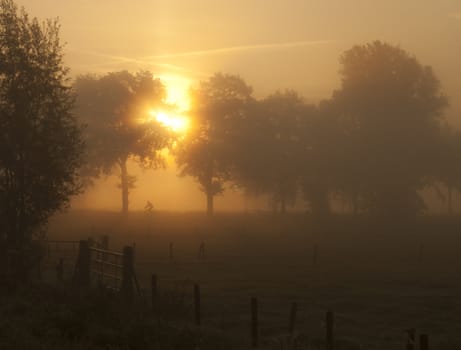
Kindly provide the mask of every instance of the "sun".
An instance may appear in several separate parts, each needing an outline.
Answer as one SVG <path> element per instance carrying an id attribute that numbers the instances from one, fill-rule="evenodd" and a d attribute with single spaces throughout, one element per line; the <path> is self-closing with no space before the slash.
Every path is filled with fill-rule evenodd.
<path id="1" fill-rule="evenodd" d="M 161 74 L 159 77 L 166 88 L 166 92 L 167 96 L 165 101 L 169 106 L 165 109 L 150 110 L 148 118 L 140 121 L 144 123 L 147 122 L 155 121 L 159 123 L 177 134 L 185 134 L 190 126 L 190 120 L 188 116 L 188 112 L 190 108 L 189 90 L 191 83 L 190 79 L 179 75 Z"/>
<path id="2" fill-rule="evenodd" d="M 150 116 L 158 122 L 166 127 L 170 129 L 174 132 L 179 134 L 183 134 L 187 132 L 189 125 L 190 121 L 186 116 L 180 115 L 174 115 L 164 111 L 150 111 Z"/>

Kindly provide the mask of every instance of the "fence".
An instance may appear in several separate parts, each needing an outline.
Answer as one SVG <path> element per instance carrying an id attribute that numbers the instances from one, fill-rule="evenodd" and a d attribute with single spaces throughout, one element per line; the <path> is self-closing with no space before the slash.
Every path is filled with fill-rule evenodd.
<path id="1" fill-rule="evenodd" d="M 122 278 L 123 264 L 123 254 L 118 252 L 98 248 L 94 247 L 90 247 L 90 272 L 97 277 L 99 285 L 107 287 L 115 291 L 119 291 Z"/>
<path id="2" fill-rule="evenodd" d="M 61 240 L 45 240 L 40 242 L 46 245 L 46 254 L 47 258 L 51 257 L 52 253 L 67 253 L 65 254 L 72 253 L 77 253 L 78 245 L 79 245 L 79 241 L 67 240 L 69 241 Z"/>
<path id="3" fill-rule="evenodd" d="M 134 246 L 125 246 L 122 252 L 118 252 L 100 248 L 94 246 L 92 240 L 83 240 L 79 242 L 79 251 L 74 272 L 73 281 L 81 286 L 90 286 L 94 280 L 92 276 L 96 277 L 99 285 L 121 293 L 124 299 L 131 301 L 134 297 L 135 291 L 134 287 L 139 294 L 141 293 L 134 269 Z"/>
<path id="4" fill-rule="evenodd" d="M 125 246 L 122 252 L 113 251 L 108 249 L 108 239 L 103 239 L 99 244 L 90 239 L 80 241 L 73 279 L 79 285 L 85 287 L 91 286 L 95 281 L 99 285 L 119 292 L 125 301 L 133 301 L 135 294 L 135 289 L 142 297 L 135 271 L 134 246 Z M 297 337 L 296 327 L 298 304 L 292 303 L 289 310 L 288 327 L 288 336 L 283 339 L 283 345 L 280 337 L 275 341 L 280 343 L 281 348 L 294 349 L 302 348 L 305 344 L 308 347 L 310 343 L 304 344 L 303 339 Z M 263 345 L 260 330 L 260 309 L 257 297 L 252 297 L 249 304 L 251 348 L 259 348 Z M 329 311 L 325 315 L 324 326 L 325 330 L 323 344 L 320 348 L 328 350 L 337 350 L 339 345 L 335 329 L 335 318 L 333 312 Z M 415 329 L 407 330 L 406 350 L 428 350 L 428 334 L 420 334 L 418 338 Z M 203 324 L 201 308 L 201 289 L 199 283 L 193 283 L 193 323 L 200 328 Z M 154 273 L 151 277 L 151 298 L 152 308 L 155 312 L 159 306 L 158 276 Z M 199 248 L 198 260 L 204 259 L 204 244 L 202 243 Z M 317 246 L 314 250 L 314 265 L 317 261 Z M 74 244 L 75 242 L 57 241 L 58 244 Z M 170 254 L 172 251 L 172 244 L 170 244 Z M 51 240 L 52 244 L 57 243 Z"/>

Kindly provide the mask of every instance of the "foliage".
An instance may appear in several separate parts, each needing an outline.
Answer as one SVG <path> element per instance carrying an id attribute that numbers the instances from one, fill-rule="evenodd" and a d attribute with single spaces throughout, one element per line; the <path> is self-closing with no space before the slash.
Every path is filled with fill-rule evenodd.
<path id="1" fill-rule="evenodd" d="M 155 168 L 163 164 L 163 160 L 160 154 L 161 150 L 169 145 L 171 134 L 150 115 L 156 109 L 164 107 L 165 88 L 159 79 L 154 79 L 152 73 L 145 71 L 139 72 L 135 75 L 125 71 L 109 73 L 100 77 L 88 75 L 78 77 L 74 85 L 77 95 L 77 114 L 86 125 L 87 157 L 89 161 L 89 166 L 86 170 L 90 175 L 105 174 L 111 174 L 115 167 L 119 167 L 121 183 L 120 187 L 122 191 L 122 209 L 124 213 L 128 212 L 129 205 L 128 201 L 129 189 L 134 187 L 135 179 L 129 175 L 127 167 L 129 159 L 138 161 L 145 168 Z"/>
<path id="2" fill-rule="evenodd" d="M 192 90 L 193 107 L 191 113 L 193 120 L 191 129 L 185 137 L 178 145 L 176 152 L 177 160 L 181 175 L 188 175 L 194 177 L 200 184 L 200 189 L 207 195 L 207 215 L 213 215 L 213 197 L 223 192 L 225 181 L 229 179 L 232 159 L 236 152 L 234 138 L 236 128 L 247 116 L 247 109 L 252 99 L 251 95 L 252 90 L 239 76 L 226 75 L 218 73 L 206 81 L 202 81 L 197 89 Z"/>
<path id="3" fill-rule="evenodd" d="M 459 130 L 455 130 L 446 125 L 442 129 L 437 145 L 430 156 L 434 161 L 434 165 L 430 172 L 430 178 L 434 186 L 442 199 L 447 202 L 448 212 L 449 216 L 453 214 L 453 190 L 461 190 L 461 133 Z M 439 185 L 443 185 L 446 189 L 446 196 L 442 191 Z"/>
<path id="4" fill-rule="evenodd" d="M 431 68 L 420 64 L 416 59 L 397 47 L 377 41 L 363 46 L 356 46 L 344 53 L 341 59 L 342 67 L 342 88 L 334 93 L 333 102 L 336 106 L 338 122 L 344 125 L 345 137 L 340 147 L 352 147 L 354 151 L 345 154 L 347 161 L 344 171 L 349 179 L 359 178 L 361 183 L 350 183 L 345 186 L 349 192 L 359 193 L 365 204 L 367 210 L 374 212 L 403 215 L 420 212 L 424 206 L 417 191 L 425 185 L 425 179 L 434 163 L 427 157 L 434 149 L 440 130 L 440 115 L 448 103 L 441 91 L 440 85 Z"/>
<path id="5" fill-rule="evenodd" d="M 332 106 L 328 101 L 324 101 L 311 113 L 303 121 L 301 125 L 302 164 L 301 179 L 301 186 L 303 193 L 305 199 L 309 205 L 310 212 L 313 217 L 323 219 L 328 218 L 330 211 L 330 199 L 335 190 L 337 190 L 337 183 L 338 177 L 342 179 L 346 175 L 342 172 L 341 165 L 343 158 L 343 148 L 338 147 L 343 131 L 341 127 L 334 118 L 332 112 Z"/>
<path id="6" fill-rule="evenodd" d="M 315 108 L 305 104 L 301 97 L 294 91 L 277 92 L 254 104 L 248 117 L 241 123 L 236 140 L 237 151 L 235 155 L 234 180 L 237 184 L 244 188 L 247 193 L 259 194 L 264 193 L 270 194 L 275 205 L 280 207 L 281 212 L 285 213 L 288 204 L 293 204 L 295 200 L 302 167 L 302 135 L 301 129 L 306 118 L 311 115 Z"/>
<path id="7" fill-rule="evenodd" d="M 0 7 L 0 217 L 9 247 L 16 248 L 24 248 L 45 225 L 52 214 L 66 206 L 71 196 L 79 193 L 81 186 L 78 175 L 78 170 L 82 163 L 83 144 L 81 138 L 81 129 L 71 112 L 74 100 L 67 78 L 68 71 L 63 65 L 63 55 L 59 37 L 59 24 L 55 19 L 41 23 L 35 18 L 31 19 L 24 10 L 19 11 L 12 0 L 0 0 Z"/>

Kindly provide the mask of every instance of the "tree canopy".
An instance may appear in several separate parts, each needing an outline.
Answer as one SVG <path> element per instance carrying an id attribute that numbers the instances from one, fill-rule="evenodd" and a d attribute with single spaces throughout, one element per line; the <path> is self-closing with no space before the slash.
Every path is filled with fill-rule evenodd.
<path id="1" fill-rule="evenodd" d="M 282 213 L 286 212 L 287 206 L 294 203 L 297 194 L 303 159 L 302 160 L 301 130 L 305 121 L 316 108 L 306 105 L 301 97 L 295 91 L 275 92 L 259 102 L 254 102 L 249 110 L 248 117 L 242 121 L 235 142 L 237 151 L 234 157 L 234 173 L 233 180 L 239 186 L 244 188 L 248 194 L 267 194 L 271 196 L 274 206 L 279 208 Z"/>
<path id="2" fill-rule="evenodd" d="M 66 206 L 71 196 L 80 192 L 81 186 L 78 175 L 78 170 L 82 163 L 83 144 L 81 137 L 81 128 L 72 113 L 74 98 L 67 79 L 68 70 L 63 65 L 63 52 L 59 37 L 59 25 L 57 21 L 49 20 L 42 23 L 35 18 L 31 19 L 24 10 L 20 12 L 12 0 L 0 0 L 0 211 L 2 226 L 2 233 L 6 235 L 8 246 L 12 248 L 24 248 L 44 226 L 52 214 Z"/>
<path id="3" fill-rule="evenodd" d="M 326 217 L 330 210 L 330 201 L 333 196 L 349 202 L 355 214 L 362 212 L 387 216 L 394 215 L 406 216 L 421 213 L 425 207 L 419 192 L 436 178 L 434 169 L 439 169 L 437 179 L 451 188 L 457 185 L 456 176 L 448 169 L 455 160 L 455 138 L 447 144 L 448 139 L 441 134 L 442 114 L 448 102 L 432 69 L 419 63 L 414 57 L 398 47 L 378 41 L 360 46 L 355 46 L 341 56 L 341 86 L 330 99 L 323 101 L 317 106 L 306 104 L 295 91 L 278 92 L 260 100 L 253 99 L 251 90 L 241 78 L 229 75 L 217 74 L 200 85 L 194 92 L 194 127 L 179 149 L 177 160 L 182 173 L 196 177 L 208 199 L 208 214 L 212 212 L 213 196 L 222 192 L 224 183 L 229 181 L 249 194 L 269 194 L 282 213 L 293 202 L 301 189 L 312 214 L 316 217 Z"/>
<path id="4" fill-rule="evenodd" d="M 200 185 L 201 191 L 205 193 L 207 198 L 207 215 L 213 215 L 213 198 L 224 191 L 224 182 L 229 179 L 233 156 L 235 155 L 235 146 L 233 138 L 237 127 L 247 115 L 247 108 L 252 99 L 252 89 L 238 76 L 217 73 L 208 80 L 201 82 L 198 88 L 192 90 L 192 99 L 193 103 L 191 114 L 193 120 L 191 129 L 179 144 L 176 151 L 177 163 L 181 174 L 194 177 Z"/>
<path id="5" fill-rule="evenodd" d="M 418 212 L 422 210 L 423 204 L 418 192 L 424 185 L 425 178 L 434 164 L 428 157 L 434 148 L 440 131 L 440 118 L 444 109 L 447 105 L 447 99 L 441 91 L 440 85 L 431 68 L 420 64 L 416 59 L 398 47 L 377 41 L 361 46 L 356 46 L 345 52 L 341 58 L 342 68 L 341 72 L 342 80 L 341 88 L 334 93 L 333 101 L 336 105 L 337 121 L 343 125 L 347 133 L 344 146 L 356 145 L 354 152 L 344 155 L 351 162 L 345 166 L 360 179 L 360 188 L 356 188 L 354 192 L 359 192 L 367 210 L 405 215 L 409 212 Z"/>
<path id="6" fill-rule="evenodd" d="M 143 71 L 133 74 L 126 71 L 108 73 L 100 77 L 88 75 L 78 77 L 74 85 L 77 95 L 77 105 L 76 112 L 79 117 L 87 126 L 85 134 L 87 143 L 87 156 L 89 163 L 90 174 L 111 173 L 116 166 L 120 172 L 120 186 L 122 193 L 122 212 L 127 213 L 129 209 L 129 191 L 134 185 L 136 179 L 128 174 L 128 160 L 136 160 L 144 167 L 155 168 L 163 164 L 160 151 L 169 145 L 171 137 L 170 132 L 156 120 L 153 113 L 160 108 L 165 108 L 165 88 L 159 79 L 154 79 L 153 74 L 147 71 Z"/>

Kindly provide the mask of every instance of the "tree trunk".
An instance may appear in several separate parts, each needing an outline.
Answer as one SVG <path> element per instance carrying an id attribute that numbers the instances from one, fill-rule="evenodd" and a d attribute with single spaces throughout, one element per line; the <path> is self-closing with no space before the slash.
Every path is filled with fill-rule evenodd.
<path id="1" fill-rule="evenodd" d="M 281 214 L 283 217 L 286 213 L 286 199 L 284 195 L 282 193 L 281 201 L 280 199 L 281 209 Z"/>
<path id="2" fill-rule="evenodd" d="M 204 188 L 206 193 L 207 201 L 207 216 L 211 217 L 212 215 L 213 217 L 214 209 L 214 203 L 213 174 L 213 160 L 209 159 L 206 170 Z"/>
<path id="3" fill-rule="evenodd" d="M 353 216 L 356 217 L 358 213 L 358 197 L 357 193 L 354 192 L 352 195 L 352 202 Z"/>
<path id="4" fill-rule="evenodd" d="M 330 216 L 330 205 L 328 196 L 328 192 L 326 188 L 318 187 L 314 187 L 309 189 L 308 196 L 309 201 L 311 205 L 312 214 L 314 218 L 320 219 L 324 219 Z"/>
<path id="5" fill-rule="evenodd" d="M 208 190 L 206 194 L 207 196 L 207 216 L 213 216 L 214 210 L 214 197 L 212 191 L 213 190 Z"/>
<path id="6" fill-rule="evenodd" d="M 249 196 L 245 190 L 244 195 L 244 200 L 243 198 L 244 204 L 243 202 L 244 208 L 244 214 L 248 214 L 248 206 Z"/>
<path id="7" fill-rule="evenodd" d="M 448 185 L 447 187 L 448 193 L 448 212 L 449 216 L 452 216 L 453 214 L 452 197 L 452 195 L 453 191 L 452 186 Z"/>
<path id="8" fill-rule="evenodd" d="M 120 176 L 121 180 L 122 200 L 122 212 L 123 214 L 127 214 L 129 209 L 129 183 L 127 167 L 127 159 L 125 158 L 120 160 L 121 175 Z"/>

